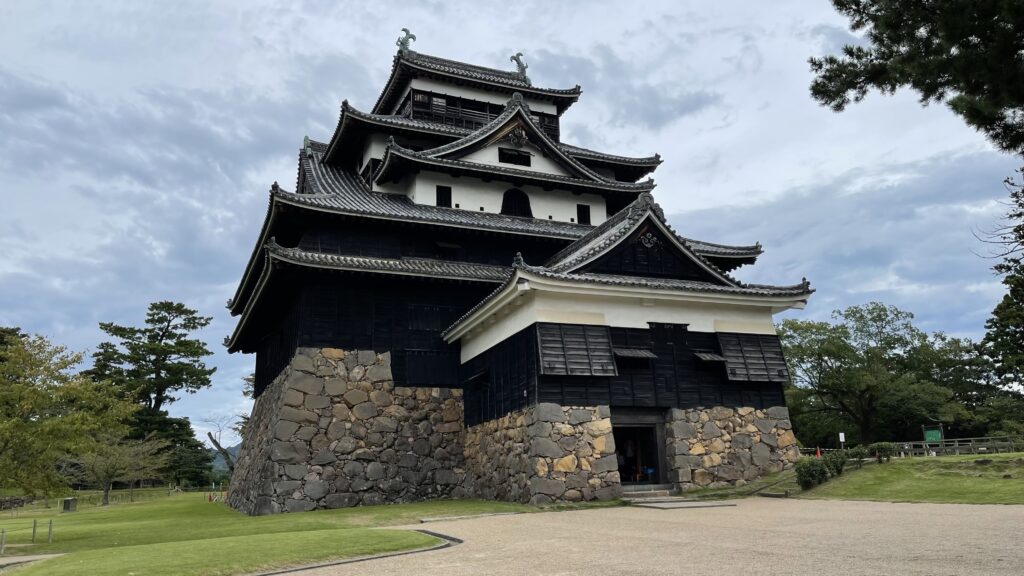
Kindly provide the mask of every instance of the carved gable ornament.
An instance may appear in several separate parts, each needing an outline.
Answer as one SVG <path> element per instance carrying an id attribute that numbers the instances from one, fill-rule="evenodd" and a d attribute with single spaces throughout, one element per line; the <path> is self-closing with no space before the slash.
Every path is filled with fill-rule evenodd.
<path id="1" fill-rule="evenodd" d="M 508 143 L 517 148 L 522 148 L 528 143 L 528 139 L 526 131 L 522 125 L 517 125 L 508 132 L 506 139 Z"/>
<path id="2" fill-rule="evenodd" d="M 661 241 L 652 231 L 648 231 L 639 236 L 639 241 L 645 248 L 652 249 L 657 245 L 661 243 Z"/>

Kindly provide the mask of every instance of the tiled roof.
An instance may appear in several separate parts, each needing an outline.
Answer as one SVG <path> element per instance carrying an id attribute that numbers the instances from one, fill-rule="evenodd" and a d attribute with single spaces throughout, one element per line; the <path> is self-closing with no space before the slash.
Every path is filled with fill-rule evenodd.
<path id="1" fill-rule="evenodd" d="M 262 260 L 263 243 L 269 238 L 276 204 L 282 204 L 306 207 L 313 210 L 346 215 L 447 226 L 542 237 L 571 241 L 577 240 L 595 229 L 591 226 L 552 220 L 546 220 L 417 204 L 404 195 L 386 194 L 371 191 L 360 177 L 350 171 L 321 162 L 327 145 L 311 140 L 299 154 L 300 193 L 288 192 L 275 185 L 270 191 L 270 201 L 259 240 L 254 247 L 241 282 L 228 306 L 237 315 L 247 300 L 248 289 L 258 272 L 257 266 Z M 733 247 L 685 239 L 694 251 L 706 257 L 722 257 L 752 259 L 761 253 L 760 246 Z"/>
<path id="2" fill-rule="evenodd" d="M 391 219 L 422 222 L 576 240 L 594 230 L 593 226 L 550 220 L 544 220 L 417 204 L 404 195 L 386 194 L 370 191 L 362 179 L 350 171 L 322 163 L 322 157 L 328 145 L 311 140 L 309 153 L 300 154 L 300 167 L 309 188 L 300 195 L 279 190 L 273 195 L 289 203 L 301 204 L 347 214 L 373 216 Z M 763 252 L 760 245 L 746 246 L 730 246 L 683 238 L 699 254 L 715 257 L 755 257 Z"/>
<path id="3" fill-rule="evenodd" d="M 800 284 L 788 286 L 776 286 L 756 284 L 746 284 L 735 286 L 725 286 L 704 282 L 688 280 L 605 274 L 556 272 L 544 266 L 531 266 L 524 263 L 518 254 L 512 267 L 514 271 L 519 271 L 549 279 L 580 283 L 679 291 L 679 292 L 719 294 L 761 297 L 806 297 L 814 292 L 805 278 Z M 512 272 L 507 279 L 486 297 L 459 318 L 442 333 L 444 337 L 507 289 L 512 282 L 518 281 L 519 275 Z"/>
<path id="4" fill-rule="evenodd" d="M 386 126 L 460 138 L 470 135 L 474 130 L 449 125 L 444 123 L 413 119 L 401 115 L 375 114 L 363 112 L 351 106 L 346 99 L 342 104 L 342 111 L 339 120 L 339 128 L 345 116 L 359 119 L 366 122 Z M 629 157 L 605 153 L 559 142 L 553 143 L 565 154 L 578 159 L 595 161 L 615 165 L 655 168 L 662 162 L 660 155 L 656 155 L 648 157 Z M 338 135 L 336 129 L 335 139 Z"/>
<path id="5" fill-rule="evenodd" d="M 584 273 L 558 273 L 544 267 L 523 266 L 525 270 L 536 275 L 557 280 L 578 281 L 600 284 L 698 292 L 761 296 L 802 296 L 811 294 L 813 291 L 806 280 L 798 284 L 786 286 L 781 286 L 754 284 L 741 284 L 737 286 L 726 286 L 699 281 L 606 274 Z"/>
<path id="6" fill-rule="evenodd" d="M 418 70 L 457 78 L 481 84 L 512 90 L 517 90 L 535 97 L 561 101 L 559 109 L 563 110 L 577 100 L 582 91 L 578 85 L 568 89 L 558 89 L 540 88 L 532 85 L 519 73 L 469 64 L 419 53 L 411 50 L 399 50 L 394 57 L 392 72 L 387 84 L 378 99 L 373 109 L 374 112 L 382 112 L 382 108 L 397 91 L 396 79 L 406 70 Z"/>
<path id="7" fill-rule="evenodd" d="M 552 183 L 571 188 L 601 191 L 632 193 L 651 191 L 656 186 L 652 180 L 635 183 L 613 181 L 602 178 L 598 180 L 591 180 L 568 176 L 503 167 L 437 157 L 403 148 L 391 142 L 386 149 L 383 160 L 374 177 L 375 181 L 383 176 L 386 180 L 395 162 L 388 162 L 396 157 L 408 160 L 416 164 L 444 168 L 455 169 L 471 173 L 475 172 L 493 174 L 500 174 L 521 181 L 538 183 L 541 187 L 545 183 Z"/>
<path id="8" fill-rule="evenodd" d="M 584 235 L 592 227 L 572 223 L 432 206 L 414 203 L 407 196 L 370 191 L 362 179 L 350 171 L 322 163 L 321 159 L 325 145 L 311 142 L 311 152 L 300 156 L 300 169 L 304 175 L 305 187 L 300 194 L 277 191 L 274 197 L 285 202 L 340 213 L 414 222 L 420 222 L 572 240 Z"/>
<path id="9" fill-rule="evenodd" d="M 360 271 L 390 274 L 432 277 L 454 280 L 493 282 L 500 283 L 507 279 L 511 271 L 510 267 L 464 262 L 458 262 L 421 258 L 389 258 L 343 255 L 309 251 L 298 248 L 285 248 L 271 240 L 266 247 L 268 253 L 275 259 L 298 265 L 338 270 Z"/>
<path id="10" fill-rule="evenodd" d="M 638 166 L 654 167 L 660 164 L 662 160 L 659 153 L 649 157 L 631 157 L 609 154 L 559 142 L 559 145 L 565 153 L 578 158 L 602 161 L 614 164 L 622 164 Z"/>

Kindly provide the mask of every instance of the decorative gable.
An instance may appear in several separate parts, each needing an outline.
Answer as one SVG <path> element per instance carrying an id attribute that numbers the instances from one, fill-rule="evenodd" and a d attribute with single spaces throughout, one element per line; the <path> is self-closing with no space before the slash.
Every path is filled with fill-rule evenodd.
<path id="1" fill-rule="evenodd" d="M 719 285 L 729 285 L 721 276 L 710 271 L 706 264 L 702 265 L 695 256 L 679 248 L 677 239 L 669 237 L 650 217 L 642 222 L 625 238 L 609 250 L 581 268 L 577 272 L 668 278 L 706 282 Z"/>

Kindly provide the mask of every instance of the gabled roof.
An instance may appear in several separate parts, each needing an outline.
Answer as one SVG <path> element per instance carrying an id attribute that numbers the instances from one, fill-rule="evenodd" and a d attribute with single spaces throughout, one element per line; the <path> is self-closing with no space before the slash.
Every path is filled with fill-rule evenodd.
<path id="1" fill-rule="evenodd" d="M 555 273 L 568 273 L 575 272 L 611 250 L 638 229 L 642 223 L 650 221 L 673 243 L 676 250 L 725 285 L 740 286 L 740 283 L 699 254 L 686 239 L 676 234 L 666 222 L 664 212 L 649 193 L 643 193 L 634 202 L 575 242 L 554 255 L 545 263 L 544 268 Z"/>
<path id="2" fill-rule="evenodd" d="M 381 183 L 398 179 L 409 170 L 417 170 L 431 167 L 445 171 L 456 171 L 488 178 L 504 177 L 512 183 L 530 183 L 543 187 L 558 187 L 580 191 L 603 192 L 643 192 L 652 190 L 656 184 L 650 179 L 639 183 L 621 182 L 600 176 L 567 154 L 540 128 L 533 121 L 522 95 L 516 92 L 502 113 L 483 127 L 453 142 L 424 151 L 415 151 L 399 146 L 393 138 L 389 139 L 382 161 L 373 177 L 375 182 Z M 569 172 L 570 176 L 465 161 L 458 158 L 501 139 L 514 130 L 522 127 L 523 136 L 536 145 Z"/>
<path id="3" fill-rule="evenodd" d="M 689 299 L 726 298 L 741 302 L 786 307 L 805 301 L 813 291 L 806 279 L 796 285 L 780 286 L 742 283 L 718 268 L 697 252 L 688 240 L 675 233 L 665 221 L 664 213 L 649 193 L 644 193 L 628 207 L 565 248 L 540 266 L 527 265 L 518 254 L 513 264 L 513 274 L 491 294 L 442 333 L 449 342 L 457 339 L 486 315 L 503 306 L 515 291 L 537 289 L 538 284 L 548 280 L 549 288 L 578 293 L 601 291 L 608 288 L 641 289 L 666 297 Z M 714 281 L 589 272 L 587 266 L 611 251 L 645 222 L 652 222 L 674 244 L 674 248 L 705 270 Z"/>
<path id="4" fill-rule="evenodd" d="M 401 147 L 391 141 L 386 147 L 383 159 L 373 177 L 374 182 L 381 183 L 399 179 L 409 172 L 416 170 L 432 170 L 442 172 L 451 172 L 486 179 L 507 181 L 515 185 L 532 185 L 543 188 L 557 188 L 565 190 L 596 193 L 638 193 L 652 190 L 656 185 L 651 181 L 632 183 L 615 182 L 606 180 L 596 181 L 566 176 L 471 162 L 433 157 Z"/>
<path id="5" fill-rule="evenodd" d="M 357 109 L 346 100 L 342 104 L 338 122 L 329 144 L 323 161 L 330 163 L 338 163 L 343 157 L 342 151 L 351 138 L 357 138 L 376 126 L 391 131 L 426 134 L 453 139 L 462 139 L 478 131 L 437 122 L 414 119 L 399 115 L 365 113 Z M 551 140 L 552 144 L 557 147 L 560 153 L 581 162 L 585 162 L 608 168 L 626 168 L 638 178 L 651 172 L 663 162 L 659 154 L 646 157 L 630 157 L 605 153 Z"/>
<path id="6" fill-rule="evenodd" d="M 554 102 L 560 114 L 579 98 L 582 89 L 578 86 L 568 89 L 548 89 L 533 86 L 525 76 L 519 73 L 484 67 L 400 49 L 394 57 L 391 74 L 386 85 L 371 112 L 385 114 L 392 113 L 403 93 L 403 88 L 410 78 L 420 75 L 436 77 L 462 84 L 466 84 L 483 89 L 507 93 L 518 91 L 534 98 Z"/>
<path id="7" fill-rule="evenodd" d="M 269 281 L 274 270 L 281 265 L 288 265 L 311 269 L 318 269 L 399 276 L 411 276 L 448 281 L 468 282 L 501 283 L 510 275 L 510 268 L 502 266 L 420 258 L 387 258 L 333 254 L 279 246 L 272 237 L 262 246 L 263 264 L 252 295 L 241 312 L 241 317 L 232 335 L 224 340 L 225 346 L 232 352 L 237 351 L 241 344 L 239 340 L 247 325 L 253 308 L 257 305 L 262 291 Z"/>
<path id="8" fill-rule="evenodd" d="M 619 183 L 616 181 L 602 177 L 567 154 L 533 120 L 529 107 L 520 93 L 516 92 L 507 103 L 503 112 L 486 125 L 460 139 L 420 153 L 433 158 L 455 159 L 505 138 L 520 127 L 523 133 L 521 136 L 539 148 L 568 172 L 579 178 L 596 182 Z"/>

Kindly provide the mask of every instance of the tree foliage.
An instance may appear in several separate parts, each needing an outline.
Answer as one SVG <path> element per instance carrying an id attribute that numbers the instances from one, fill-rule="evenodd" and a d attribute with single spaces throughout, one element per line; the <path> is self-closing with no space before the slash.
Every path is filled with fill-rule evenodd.
<path id="1" fill-rule="evenodd" d="M 101 343 L 93 355 L 93 366 L 89 373 L 94 379 L 111 381 L 118 385 L 122 394 L 150 410 L 159 411 L 166 405 L 175 401 L 177 392 L 193 393 L 212 384 L 210 378 L 216 368 L 207 368 L 202 359 L 212 354 L 202 340 L 192 337 L 193 333 L 207 326 L 213 318 L 200 316 L 196 311 L 176 302 L 162 301 L 150 304 L 143 327 L 122 326 L 112 323 L 100 323 L 100 328 L 118 341 Z"/>
<path id="2" fill-rule="evenodd" d="M 809 59 L 815 77 L 810 87 L 813 98 L 837 111 L 843 110 L 849 103 L 861 101 L 872 88 L 890 95 L 903 86 L 919 92 L 921 103 L 944 102 L 970 125 L 987 135 L 1002 150 L 1024 154 L 1024 34 L 1024 3 L 1014 0 L 833 0 L 834 7 L 848 18 L 853 31 L 863 31 L 867 45 L 845 45 L 840 56 L 832 55 Z"/>
<path id="3" fill-rule="evenodd" d="M 167 481 L 176 484 L 202 485 L 208 481 L 212 470 L 212 456 L 204 444 L 197 439 L 189 419 L 170 417 L 166 411 L 156 411 L 145 407 L 134 414 L 130 423 L 131 427 L 129 438 L 137 440 L 151 438 L 164 442 L 166 458 L 160 476 Z"/>
<path id="4" fill-rule="evenodd" d="M 1024 186 L 1009 177 L 1006 182 L 1010 194 L 1010 202 L 1005 225 L 993 232 L 991 241 L 1000 247 L 1000 261 L 993 269 L 1002 276 L 1002 283 L 1007 287 L 1007 292 L 995 308 L 986 323 L 987 334 L 984 341 L 990 353 L 996 360 L 996 369 L 1001 376 L 1020 385 L 1024 385 Z M 1024 169 L 1019 169 L 1018 174 L 1024 174 Z"/>
<path id="5" fill-rule="evenodd" d="M 126 482 L 132 489 L 136 482 L 147 479 L 158 478 L 160 470 L 165 466 L 167 458 L 165 441 L 153 438 L 133 440 L 109 433 L 103 433 L 96 436 L 91 448 L 77 457 L 74 462 L 80 479 L 102 489 L 102 505 L 109 505 L 109 494 L 115 482 Z"/>
<path id="6" fill-rule="evenodd" d="M 1021 395 L 1002 385 L 994 373 L 992 361 L 972 342 L 938 333 L 930 335 L 915 327 L 910 313 L 877 302 L 833 312 L 833 322 L 786 320 L 779 328 L 794 384 L 787 392 L 787 400 L 800 436 L 807 442 L 831 445 L 838 431 L 853 432 L 850 441 L 866 443 L 876 440 L 902 440 L 920 437 L 920 425 L 938 422 L 946 423 L 954 435 L 983 435 L 1007 430 L 1024 421 L 1024 412 L 1012 414 L 1012 407 L 1022 401 Z"/>
<path id="7" fill-rule="evenodd" d="M 108 382 L 95 382 L 76 373 L 73 368 L 81 361 L 81 355 L 72 353 L 40 336 L 26 336 L 17 331 L 5 329 L 0 344 L 0 486 L 18 487 L 31 495 L 51 495 L 65 486 L 65 478 L 60 474 L 59 465 L 72 453 L 90 449 L 92 438 L 96 433 L 123 430 L 123 423 L 135 409 L 134 404 L 119 400 Z"/>

